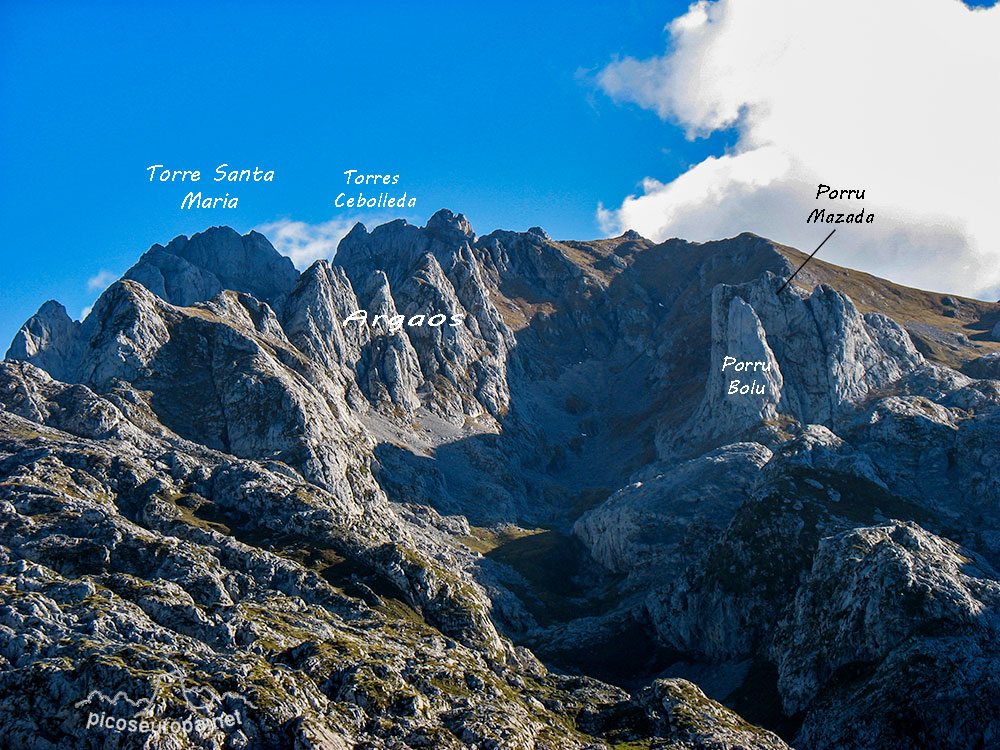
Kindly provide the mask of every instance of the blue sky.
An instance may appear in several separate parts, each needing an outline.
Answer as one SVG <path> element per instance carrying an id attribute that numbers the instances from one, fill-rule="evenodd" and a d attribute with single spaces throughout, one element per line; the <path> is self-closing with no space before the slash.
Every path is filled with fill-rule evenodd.
<path id="1" fill-rule="evenodd" d="M 285 217 L 313 223 L 342 218 L 386 218 L 373 209 L 359 213 L 333 207 L 347 169 L 393 173 L 418 205 L 406 218 L 422 223 L 441 206 L 465 213 L 480 234 L 496 228 L 524 229 L 537 223 L 558 237 L 591 238 L 600 234 L 594 214 L 598 201 L 618 202 L 646 172 L 677 173 L 724 144 L 725 135 L 692 144 L 652 114 L 615 104 L 595 89 L 587 75 L 620 54 L 653 54 L 664 49 L 663 25 L 686 8 L 686 3 L 506 3 L 493 8 L 466 3 L 409 4 L 389 2 L 291 3 L 278 10 L 270 4 L 203 2 L 158 7 L 145 3 L 3 3 L 0 31 L 0 214 L 5 231 L 3 275 L 0 279 L 0 339 L 5 347 L 18 327 L 47 298 L 59 299 L 74 316 L 97 296 L 86 282 L 103 270 L 121 274 L 149 245 L 225 222 L 241 231 Z M 220 163 L 275 170 L 275 182 L 224 188 L 240 198 L 237 209 L 179 210 L 186 187 L 147 182 L 151 163 L 204 172 L 198 188 L 212 195 L 217 187 L 207 175 Z"/>
<path id="2" fill-rule="evenodd" d="M 602 69 L 621 57 L 649 58 L 664 54 L 669 38 L 664 25 L 687 10 L 688 2 L 509 2 L 489 7 L 479 3 L 301 2 L 274 4 L 255 2 L 103 3 L 0 2 L 0 218 L 5 231 L 0 282 L 0 344 L 4 349 L 21 323 L 49 298 L 59 299 L 74 317 L 92 302 L 109 276 L 123 273 L 151 244 L 223 223 L 241 231 L 285 219 L 315 224 L 358 218 L 370 226 L 392 217 L 388 213 L 335 208 L 347 169 L 400 175 L 400 185 L 418 204 L 403 216 L 420 224 L 442 206 L 467 214 L 478 233 L 542 225 L 553 237 L 585 239 L 604 235 L 595 213 L 599 203 L 616 208 L 649 175 L 667 183 L 708 157 L 723 154 L 737 142 L 734 127 L 713 127 L 704 138 L 686 140 L 683 129 L 627 93 L 613 100 L 595 80 Z M 154 163 L 204 173 L 196 190 L 240 196 L 237 209 L 179 210 L 186 185 L 149 183 L 146 168 Z M 224 162 L 241 169 L 274 169 L 275 182 L 234 186 L 210 181 L 214 167 Z"/>

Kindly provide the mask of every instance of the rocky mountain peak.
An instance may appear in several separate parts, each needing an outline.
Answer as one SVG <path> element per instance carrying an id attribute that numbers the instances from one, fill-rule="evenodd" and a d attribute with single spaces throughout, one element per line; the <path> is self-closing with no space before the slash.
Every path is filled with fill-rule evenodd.
<path id="1" fill-rule="evenodd" d="M 67 379 L 66 363 L 72 359 L 79 330 L 81 324 L 70 318 L 64 306 L 55 300 L 49 300 L 43 304 L 35 314 L 19 330 L 7 351 L 6 358 L 23 361 L 31 361 L 57 378 Z"/>
<path id="2" fill-rule="evenodd" d="M 872 313 L 863 316 L 848 297 L 823 283 L 810 293 L 775 294 L 783 281 L 767 271 L 762 278 L 740 285 L 718 285 L 713 289 L 711 367 L 705 396 L 690 425 L 696 435 L 710 431 L 715 439 L 725 435 L 733 439 L 783 414 L 805 423 L 832 426 L 871 392 L 887 388 L 925 362 L 904 329 L 884 316 Z M 728 371 L 723 367 L 727 357 L 732 361 Z M 745 394 L 736 390 L 746 386 L 751 390 Z M 744 368 L 743 362 L 751 362 L 749 371 Z"/>
<path id="3" fill-rule="evenodd" d="M 448 209 L 439 209 L 427 222 L 426 229 L 441 233 L 445 235 L 459 235 L 471 241 L 476 237 L 471 225 L 465 216 L 460 213 L 456 215 Z"/>
<path id="4" fill-rule="evenodd" d="M 350 230 L 341 241 L 342 245 L 347 239 L 347 245 L 352 246 L 361 241 L 363 237 L 367 237 L 369 232 L 365 224 L 359 221 L 354 224 Z M 338 246 L 338 254 L 340 251 L 340 247 Z"/>
<path id="5" fill-rule="evenodd" d="M 379 270 L 372 273 L 361 288 L 360 297 L 371 310 L 371 314 L 381 314 L 391 317 L 398 313 L 394 303 L 388 279 L 384 271 Z"/>
<path id="6" fill-rule="evenodd" d="M 284 299 L 297 283 L 299 275 L 290 259 L 280 254 L 262 234 L 252 231 L 242 237 L 232 228 L 220 226 L 196 234 L 189 238 L 180 235 L 164 247 L 155 245 L 141 257 L 138 263 L 126 272 L 125 277 L 137 281 L 168 302 L 185 307 L 210 299 L 225 289 L 249 293 L 277 309 L 281 308 Z"/>

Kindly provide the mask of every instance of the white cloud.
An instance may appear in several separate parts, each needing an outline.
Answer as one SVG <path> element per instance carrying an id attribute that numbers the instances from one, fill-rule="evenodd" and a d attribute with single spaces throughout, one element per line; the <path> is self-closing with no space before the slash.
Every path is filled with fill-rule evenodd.
<path id="1" fill-rule="evenodd" d="M 120 277 L 119 275 L 111 271 L 102 268 L 98 273 L 91 277 L 87 281 L 87 290 L 90 292 L 98 292 L 103 293 L 104 290 Z M 93 308 L 93 304 L 86 306 L 80 311 L 79 321 L 85 320 Z"/>
<path id="2" fill-rule="evenodd" d="M 702 161 L 668 184 L 646 177 L 639 196 L 630 196 L 616 209 L 599 208 L 598 217 L 606 232 L 631 228 L 656 239 L 678 236 L 700 241 L 751 231 L 811 252 L 829 229 L 804 223 L 813 207 L 830 208 L 843 201 L 815 200 L 816 185 L 866 189 L 866 200 L 843 206 L 877 213 L 875 224 L 839 225 L 837 236 L 821 251 L 824 258 L 917 286 L 973 294 L 1000 283 L 1000 231 L 995 220 L 1000 146 L 996 133 L 1000 110 L 1000 6 L 972 11 L 956 0 L 842 0 L 835 4 L 798 0 L 719 0 L 697 3 L 667 27 L 671 40 L 662 58 L 617 60 L 598 73 L 597 84 L 617 101 L 632 101 L 683 127 L 690 139 L 732 127 L 739 135 L 731 153 Z"/>
<path id="3" fill-rule="evenodd" d="M 113 282 L 118 279 L 118 274 L 107 270 L 102 269 L 95 275 L 89 278 L 87 282 L 87 289 L 90 291 L 102 291 L 106 288 Z"/>
<path id="4" fill-rule="evenodd" d="M 357 222 L 353 219 L 335 219 L 319 224 L 310 224 L 285 218 L 255 227 L 256 231 L 265 235 L 279 252 L 289 257 L 298 269 L 303 270 L 316 260 L 322 258 L 332 258 L 340 241 Z"/>

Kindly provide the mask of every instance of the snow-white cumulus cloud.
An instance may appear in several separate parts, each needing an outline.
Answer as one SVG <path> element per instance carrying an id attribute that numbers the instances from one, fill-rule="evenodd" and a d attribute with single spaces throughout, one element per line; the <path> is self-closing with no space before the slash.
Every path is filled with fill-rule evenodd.
<path id="1" fill-rule="evenodd" d="M 119 278 L 119 274 L 103 269 L 95 275 L 89 278 L 87 282 L 87 287 L 88 291 L 102 291 Z"/>
<path id="2" fill-rule="evenodd" d="M 839 232 L 821 251 L 824 258 L 921 288 L 995 296 L 1000 285 L 1000 233 L 995 205 L 1000 191 L 1000 6 L 973 11 L 957 0 L 719 0 L 697 3 L 668 26 L 669 40 L 665 55 L 645 60 L 624 57 L 599 72 L 596 83 L 615 100 L 635 103 L 684 128 L 690 139 L 735 127 L 738 138 L 729 153 L 700 162 L 669 183 L 646 177 L 640 194 L 627 197 L 618 209 L 599 208 L 598 218 L 606 232 L 631 228 L 657 240 L 675 236 L 700 241 L 751 231 L 810 252 L 835 225 Z M 811 209 L 861 210 L 876 213 L 875 224 L 847 225 L 805 224 Z M 843 189 L 865 188 L 865 200 L 847 202 L 814 198 L 820 183 Z"/>
<path id="3" fill-rule="evenodd" d="M 316 260 L 322 258 L 332 258 L 340 241 L 357 222 L 353 219 L 335 219 L 319 224 L 311 224 L 286 218 L 255 227 L 256 231 L 264 234 L 279 252 L 289 257 L 299 270 L 303 270 Z"/>

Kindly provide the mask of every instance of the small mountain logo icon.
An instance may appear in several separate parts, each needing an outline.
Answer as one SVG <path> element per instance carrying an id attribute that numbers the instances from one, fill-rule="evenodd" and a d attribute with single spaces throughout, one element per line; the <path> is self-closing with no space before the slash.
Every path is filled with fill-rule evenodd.
<path id="1" fill-rule="evenodd" d="M 175 668 L 154 678 L 151 697 L 134 699 L 121 690 L 109 695 L 99 690 L 90 690 L 87 696 L 74 704 L 75 708 L 82 708 L 89 704 L 93 707 L 100 707 L 108 711 L 127 706 L 132 708 L 136 716 L 151 715 L 154 705 L 165 702 L 165 693 L 169 687 L 174 686 L 183 697 L 188 708 L 192 713 L 207 716 L 223 703 L 226 698 L 231 698 L 247 704 L 246 697 L 228 691 L 220 693 L 210 685 L 194 686 L 183 672 Z"/>

